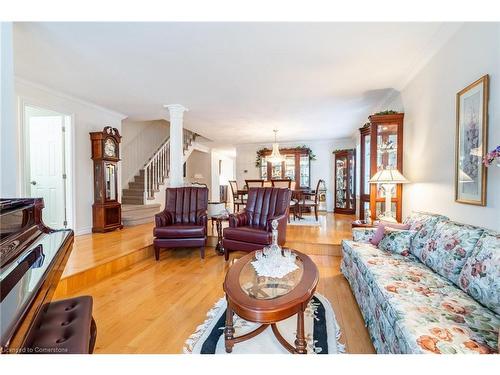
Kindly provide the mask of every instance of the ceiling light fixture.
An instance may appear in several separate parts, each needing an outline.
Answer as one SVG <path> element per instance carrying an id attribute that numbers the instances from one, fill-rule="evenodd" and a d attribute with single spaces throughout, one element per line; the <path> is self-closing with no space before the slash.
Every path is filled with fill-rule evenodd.
<path id="1" fill-rule="evenodd" d="M 271 155 L 266 160 L 272 163 L 279 163 L 284 161 L 284 157 L 280 154 L 279 148 L 279 144 L 277 142 L 277 134 L 278 130 L 274 128 L 273 133 L 274 131 L 274 141 Z"/>

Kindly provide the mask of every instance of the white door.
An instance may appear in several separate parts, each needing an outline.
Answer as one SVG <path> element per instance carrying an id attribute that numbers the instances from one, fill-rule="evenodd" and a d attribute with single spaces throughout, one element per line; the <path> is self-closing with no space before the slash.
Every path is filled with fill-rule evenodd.
<path id="1" fill-rule="evenodd" d="M 25 107 L 25 116 L 28 133 L 29 157 L 29 192 L 32 198 L 44 198 L 45 207 L 42 212 L 44 224 L 55 229 L 66 226 L 66 207 L 65 172 L 65 152 L 64 148 L 65 140 L 63 128 L 66 116 L 55 112 L 31 107 Z"/>

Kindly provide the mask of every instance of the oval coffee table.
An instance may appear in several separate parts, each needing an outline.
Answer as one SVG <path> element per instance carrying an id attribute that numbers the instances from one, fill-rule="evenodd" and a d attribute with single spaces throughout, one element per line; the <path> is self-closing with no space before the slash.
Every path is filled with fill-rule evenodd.
<path id="1" fill-rule="evenodd" d="M 255 260 L 255 251 L 237 260 L 230 268 L 226 275 L 224 286 L 227 302 L 226 323 L 224 332 L 226 352 L 230 353 L 235 344 L 256 336 L 269 326 L 278 340 L 290 353 L 307 354 L 304 332 L 304 312 L 309 302 L 314 295 L 319 278 L 319 272 L 317 266 L 308 256 L 297 251 L 292 250 L 297 257 L 296 262 L 299 268 L 281 278 L 258 277 L 251 262 Z M 283 338 L 276 325 L 277 322 L 287 319 L 297 313 L 297 330 L 296 339 L 293 346 Z M 243 319 L 262 324 L 253 331 L 238 337 L 234 337 L 233 317 L 235 313 Z"/>

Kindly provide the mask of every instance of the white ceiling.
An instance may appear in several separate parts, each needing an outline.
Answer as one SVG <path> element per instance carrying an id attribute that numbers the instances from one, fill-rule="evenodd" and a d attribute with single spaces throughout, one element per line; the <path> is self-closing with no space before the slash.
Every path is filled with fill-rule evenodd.
<path id="1" fill-rule="evenodd" d="M 165 117 L 162 104 L 179 103 L 191 109 L 185 116 L 185 126 L 221 144 L 233 144 L 271 141 L 273 137 L 272 128 L 278 128 L 280 141 L 292 141 L 349 137 L 394 89 L 401 89 L 406 83 L 458 28 L 459 24 L 427 23 L 17 23 L 14 30 L 15 70 L 17 76 L 92 102 L 127 115 L 135 120 L 150 120 Z"/>

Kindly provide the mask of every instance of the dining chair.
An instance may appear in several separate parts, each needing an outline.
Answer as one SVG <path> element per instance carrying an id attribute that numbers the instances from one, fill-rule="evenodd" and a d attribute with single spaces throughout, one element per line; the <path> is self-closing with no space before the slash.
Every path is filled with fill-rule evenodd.
<path id="1" fill-rule="evenodd" d="M 287 188 L 291 188 L 291 179 L 271 179 L 272 187 Z"/>
<path id="2" fill-rule="evenodd" d="M 248 189 L 256 187 L 263 187 L 264 185 L 264 180 L 262 179 L 247 179 L 249 180 L 245 180 L 245 181 L 247 188 Z"/>
<path id="3" fill-rule="evenodd" d="M 298 202 L 299 216 L 301 216 L 303 208 L 310 208 L 314 209 L 315 218 L 318 222 L 318 217 L 319 195 L 319 189 L 322 183 L 323 185 L 325 181 L 320 179 L 317 184 L 315 191 L 308 192 L 306 191 L 300 193 L 300 197 Z"/>
<path id="4" fill-rule="evenodd" d="M 233 200 L 233 212 L 238 212 L 240 208 L 240 206 L 244 206 L 246 203 L 245 198 L 244 200 L 243 196 L 238 193 L 238 186 L 237 181 L 233 180 L 230 180 L 229 183 L 231 189 Z"/>
<path id="5" fill-rule="evenodd" d="M 274 187 L 283 188 L 287 188 L 291 190 L 293 194 L 295 188 L 295 182 L 290 179 L 273 179 L 271 180 L 273 188 Z M 298 218 L 297 211 L 298 203 L 297 199 L 292 196 L 290 201 L 289 210 L 288 222 L 290 222 L 290 215 L 293 215 L 294 220 Z"/>

